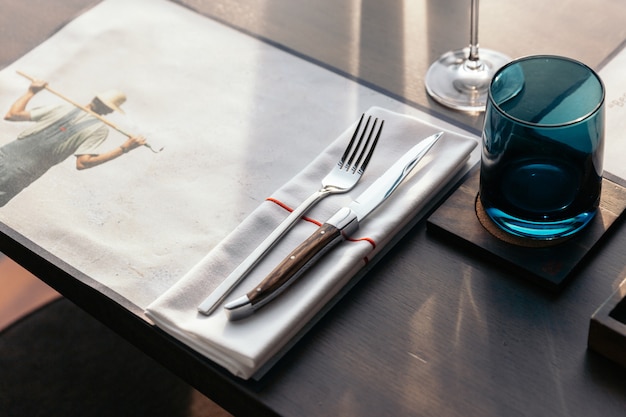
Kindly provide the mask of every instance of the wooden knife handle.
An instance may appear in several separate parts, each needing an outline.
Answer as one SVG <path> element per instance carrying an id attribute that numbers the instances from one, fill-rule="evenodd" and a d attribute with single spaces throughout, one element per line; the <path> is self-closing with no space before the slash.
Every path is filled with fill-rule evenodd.
<path id="1" fill-rule="evenodd" d="M 286 288 L 312 264 L 328 250 L 344 239 L 338 228 L 328 223 L 324 223 L 310 236 L 301 244 L 290 253 L 256 288 L 246 294 L 251 303 L 257 307 L 264 304 L 272 299 Z"/>

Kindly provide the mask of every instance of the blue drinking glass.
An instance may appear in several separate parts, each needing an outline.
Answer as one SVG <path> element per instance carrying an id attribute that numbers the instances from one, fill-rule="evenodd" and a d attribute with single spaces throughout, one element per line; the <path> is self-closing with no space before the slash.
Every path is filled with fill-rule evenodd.
<path id="1" fill-rule="evenodd" d="M 585 227 L 595 215 L 600 199 L 602 181 L 605 113 L 604 108 L 605 91 L 601 79 L 591 68 L 575 60 L 557 56 L 530 56 L 513 61 L 500 69 L 491 82 L 485 115 L 482 145 L 479 198 L 486 213 L 497 226 L 510 234 L 532 239 L 553 240 L 573 235 Z"/>

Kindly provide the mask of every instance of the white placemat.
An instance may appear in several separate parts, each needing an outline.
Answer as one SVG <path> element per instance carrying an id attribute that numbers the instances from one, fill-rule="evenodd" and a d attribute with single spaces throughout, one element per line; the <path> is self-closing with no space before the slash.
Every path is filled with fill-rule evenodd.
<path id="1" fill-rule="evenodd" d="M 453 130 L 452 126 L 343 77 L 166 0 L 105 0 L 67 25 L 42 44 L 0 72 L 0 108 L 4 113 L 27 89 L 30 82 L 17 74 L 16 69 L 49 82 L 50 86 L 84 105 L 97 93 L 114 88 L 126 93 L 125 115 L 106 115 L 128 132 L 144 134 L 155 148 L 166 147 L 159 155 L 142 147 L 103 165 L 77 172 L 73 156 L 53 168 L 0 209 L 0 221 L 64 262 L 143 309 L 174 284 L 246 218 L 270 194 L 306 166 L 364 111 L 374 105 L 419 117 Z M 0 147 L 12 141 L 33 123 L 0 121 Z M 32 99 L 28 107 L 63 103 L 59 98 L 43 90 Z M 117 148 L 126 138 L 111 129 L 102 151 Z"/>

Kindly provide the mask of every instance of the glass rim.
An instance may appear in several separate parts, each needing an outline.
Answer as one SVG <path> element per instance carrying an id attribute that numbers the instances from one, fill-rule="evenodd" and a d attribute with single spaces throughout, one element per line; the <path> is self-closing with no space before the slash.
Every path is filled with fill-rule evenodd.
<path id="1" fill-rule="evenodd" d="M 564 127 L 576 124 L 589 118 L 598 112 L 602 107 L 605 101 L 606 95 L 606 88 L 600 76 L 589 66 L 578 60 L 564 56 L 545 54 L 540 55 L 530 55 L 514 59 L 497 70 L 489 84 L 488 93 L 488 100 L 497 110 L 502 115 L 520 124 L 537 128 L 555 128 Z M 598 80 L 601 88 L 602 94 L 600 99 L 594 108 L 587 113 L 577 118 L 564 123 L 552 124 L 536 123 L 521 119 L 511 115 L 500 107 L 493 98 L 492 93 L 492 87 L 498 75 L 508 68 L 521 62 L 536 59 L 552 59 L 566 61 L 583 67 Z"/>

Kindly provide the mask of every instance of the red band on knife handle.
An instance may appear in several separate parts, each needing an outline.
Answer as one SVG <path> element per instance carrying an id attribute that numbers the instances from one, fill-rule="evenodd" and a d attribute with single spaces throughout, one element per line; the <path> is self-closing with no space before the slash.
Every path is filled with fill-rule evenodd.
<path id="1" fill-rule="evenodd" d="M 295 275 L 302 271 L 304 266 L 317 255 L 320 255 L 333 246 L 333 241 L 340 241 L 340 232 L 335 226 L 325 223 L 287 256 L 256 288 L 247 293 L 248 298 L 253 305 L 257 304 L 265 300 L 267 301 L 280 293 L 287 286 L 286 283 L 297 276 Z"/>

